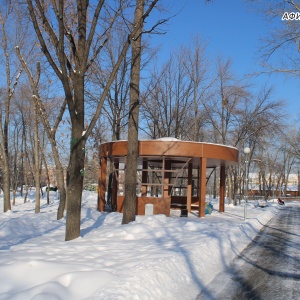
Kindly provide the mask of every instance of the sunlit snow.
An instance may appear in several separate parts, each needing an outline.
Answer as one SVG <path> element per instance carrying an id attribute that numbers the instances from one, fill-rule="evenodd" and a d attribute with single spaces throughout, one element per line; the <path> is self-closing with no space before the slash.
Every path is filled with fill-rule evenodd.
<path id="1" fill-rule="evenodd" d="M 186 218 L 180 217 L 180 211 L 171 211 L 171 218 L 163 215 L 138 216 L 135 222 L 121 226 L 122 213 L 101 213 L 96 210 L 97 194 L 93 192 L 83 192 L 81 237 L 65 243 L 65 219 L 56 220 L 58 202 L 55 192 L 51 192 L 52 202 L 48 206 L 44 197 L 41 201 L 41 212 L 35 215 L 34 202 L 35 192 L 31 190 L 28 203 L 23 204 L 23 198 L 18 197 L 16 205 L 8 213 L 3 213 L 3 193 L 0 197 L 0 300 L 27 299 L 73 299 L 169 299 L 195 299 L 201 290 L 205 289 L 218 273 L 225 269 L 233 259 L 238 254 L 249 244 L 261 228 L 280 208 L 276 202 L 268 201 L 268 207 L 259 207 L 255 201 L 248 203 L 247 218 L 245 222 L 243 205 L 237 206 L 225 205 L 226 213 L 217 212 L 218 204 L 213 200 L 214 208 L 212 214 L 200 219 L 193 212 Z"/>

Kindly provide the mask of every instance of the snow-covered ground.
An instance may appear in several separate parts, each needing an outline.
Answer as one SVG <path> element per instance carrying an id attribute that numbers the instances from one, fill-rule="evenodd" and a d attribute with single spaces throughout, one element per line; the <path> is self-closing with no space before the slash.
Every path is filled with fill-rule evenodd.
<path id="1" fill-rule="evenodd" d="M 237 207 L 226 205 L 226 212 L 221 214 L 216 210 L 204 218 L 199 218 L 193 213 L 187 218 L 179 218 L 180 211 L 172 211 L 170 218 L 163 215 L 147 216 L 138 216 L 136 221 L 127 225 L 121 225 L 122 213 L 101 213 L 96 210 L 97 195 L 93 192 L 84 192 L 83 198 L 81 236 L 77 240 L 64 242 L 65 226 L 65 219 L 57 221 L 56 214 L 58 203 L 55 192 L 51 192 L 53 201 L 50 205 L 46 205 L 46 199 L 41 200 L 42 205 L 40 214 L 34 214 L 34 190 L 30 195 L 30 202 L 24 204 L 21 197 L 17 198 L 17 203 L 10 212 L 3 214 L 2 193 L 0 199 L 0 299 L 15 300 L 40 299 L 44 300 L 61 299 L 127 299 L 181 299 L 195 299 L 200 291 L 206 288 L 216 275 L 228 266 L 235 256 L 241 252 L 252 240 L 261 228 L 280 209 L 285 209 L 271 200 L 265 208 L 258 207 L 256 202 L 248 202 L 247 218 L 244 222 L 244 209 L 243 205 Z M 219 207 L 214 203 L 214 209 Z"/>

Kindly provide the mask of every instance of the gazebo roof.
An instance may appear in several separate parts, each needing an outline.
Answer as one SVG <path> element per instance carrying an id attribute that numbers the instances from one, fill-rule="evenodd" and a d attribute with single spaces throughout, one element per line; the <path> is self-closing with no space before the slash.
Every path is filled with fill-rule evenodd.
<path id="1" fill-rule="evenodd" d="M 213 168 L 223 166 L 234 165 L 238 163 L 238 156 L 239 152 L 237 148 L 229 146 L 218 144 L 198 142 L 188 141 L 184 141 L 173 138 L 160 138 L 162 139 L 150 140 L 139 140 L 139 159 L 138 163 L 141 164 L 145 161 L 147 161 L 148 165 L 152 165 L 155 167 L 161 167 L 163 158 L 172 162 L 172 166 L 183 168 L 190 162 L 192 162 L 194 168 L 198 167 L 200 163 L 200 158 L 207 158 L 207 168 Z M 127 140 L 120 140 L 101 144 L 99 153 L 100 157 L 110 157 L 114 163 L 115 162 L 124 163 L 127 155 Z"/>

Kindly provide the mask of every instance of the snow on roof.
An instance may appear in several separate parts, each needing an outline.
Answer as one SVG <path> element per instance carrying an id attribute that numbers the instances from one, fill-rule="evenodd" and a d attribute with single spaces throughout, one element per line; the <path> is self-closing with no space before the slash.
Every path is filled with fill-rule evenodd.
<path id="1" fill-rule="evenodd" d="M 236 147 L 225 144 L 221 144 L 209 142 L 202 142 L 187 140 L 182 140 L 172 137 L 161 137 L 163 138 L 153 139 L 141 139 L 138 141 L 142 142 L 146 142 L 144 141 L 151 142 L 163 141 L 162 142 L 170 141 L 186 143 L 194 143 L 210 145 L 215 145 L 223 147 L 230 148 L 238 150 L 240 150 Z M 116 140 L 112 141 L 106 142 L 101 143 L 100 147 L 105 144 L 123 142 L 127 142 L 127 140 Z"/>
<path id="2" fill-rule="evenodd" d="M 165 141 L 182 141 L 178 139 L 173 137 L 161 137 L 163 138 L 159 138 L 156 140 Z"/>

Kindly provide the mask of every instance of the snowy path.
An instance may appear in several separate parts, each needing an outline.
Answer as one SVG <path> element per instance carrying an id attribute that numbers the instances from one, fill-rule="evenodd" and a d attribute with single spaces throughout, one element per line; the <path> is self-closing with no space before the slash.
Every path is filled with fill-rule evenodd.
<path id="1" fill-rule="evenodd" d="M 276 299 L 299 299 L 300 291 L 300 271 L 299 267 L 300 263 L 300 206 L 284 206 L 280 211 L 260 232 L 255 239 L 239 256 L 228 269 L 226 272 L 220 274 L 216 278 L 209 286 L 210 290 L 205 293 L 201 293 L 197 299 L 257 299 L 271 300 Z"/>

